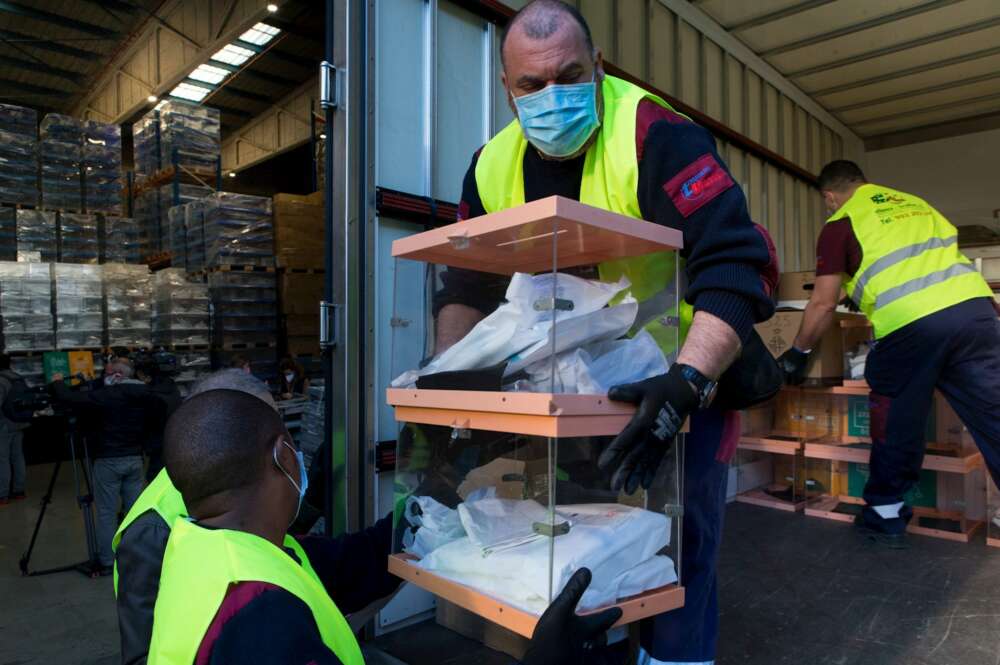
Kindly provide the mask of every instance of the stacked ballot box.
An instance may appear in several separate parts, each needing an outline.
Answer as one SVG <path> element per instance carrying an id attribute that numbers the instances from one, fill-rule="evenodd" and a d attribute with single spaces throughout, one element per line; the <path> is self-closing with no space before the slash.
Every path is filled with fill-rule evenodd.
<path id="1" fill-rule="evenodd" d="M 223 192 L 217 192 L 205 199 L 204 228 L 206 265 L 210 267 L 232 265 L 274 266 L 274 236 L 272 220 L 272 202 L 270 198 Z"/>
<path id="2" fill-rule="evenodd" d="M 50 264 L 33 262 L 0 262 L 0 324 L 3 334 L 4 350 L 8 352 L 49 350 L 53 348 L 52 287 L 50 273 Z"/>
<path id="3" fill-rule="evenodd" d="M 221 127 L 219 110 L 181 101 L 169 100 L 158 105 L 133 125 L 134 154 L 136 175 L 140 178 L 149 177 L 159 171 L 175 166 L 189 171 L 207 173 L 216 171 L 219 159 L 221 142 Z"/>
<path id="4" fill-rule="evenodd" d="M 213 309 L 213 342 L 217 347 L 235 349 L 275 344 L 277 329 L 277 298 L 276 277 L 274 271 L 261 271 L 223 270 L 208 273 L 208 281 Z"/>
<path id="5" fill-rule="evenodd" d="M 8 104 L 0 104 L 0 203 L 35 206 L 39 203 L 38 180 L 38 157 L 37 116 L 35 110 Z"/>
<path id="6" fill-rule="evenodd" d="M 98 264 L 100 255 L 100 240 L 97 215 L 61 212 L 58 216 L 58 252 L 60 262 L 67 263 Z"/>
<path id="7" fill-rule="evenodd" d="M 53 262 L 57 260 L 58 254 L 58 242 L 57 213 L 50 211 L 21 209 L 16 211 L 16 228 L 17 252 L 27 260 L 37 260 L 45 262 Z"/>
<path id="8" fill-rule="evenodd" d="M 40 126 L 40 138 L 39 149 L 41 200 L 42 205 L 49 209 L 83 212 L 83 200 L 81 170 L 83 135 L 83 122 L 71 116 L 51 113 L 43 117 Z"/>
<path id="9" fill-rule="evenodd" d="M 200 184 L 186 184 L 176 183 L 154 188 L 143 191 L 134 199 L 134 216 L 149 238 L 151 252 L 159 252 L 170 251 L 171 245 L 169 211 L 173 208 L 211 195 L 213 190 Z"/>
<path id="10" fill-rule="evenodd" d="M 104 278 L 104 301 L 105 325 L 107 332 L 107 345 L 112 347 L 119 346 L 129 348 L 150 348 L 152 339 L 151 315 L 152 311 L 152 277 L 147 266 L 110 263 L 103 266 Z"/>
<path id="11" fill-rule="evenodd" d="M 84 207 L 88 213 L 98 212 L 114 215 L 122 215 L 122 144 L 121 129 L 119 125 L 89 120 L 82 123 L 83 136 L 82 151 Z"/>
<path id="12" fill-rule="evenodd" d="M 142 263 L 144 258 L 148 253 L 148 238 L 143 228 L 134 217 L 103 216 L 101 252 L 103 263 L 124 263 L 135 264 Z"/>
<path id="13" fill-rule="evenodd" d="M 154 344 L 161 346 L 208 346 L 210 339 L 210 304 L 208 286 L 204 283 L 189 281 L 183 268 L 168 268 L 155 273 L 153 284 L 153 310 L 152 327 Z"/>
<path id="14" fill-rule="evenodd" d="M 0 261 L 16 261 L 17 257 L 16 213 L 16 209 L 11 207 L 0 207 Z"/>
<path id="15" fill-rule="evenodd" d="M 54 263 L 52 267 L 52 277 L 56 331 L 55 347 L 60 350 L 67 349 L 98 348 L 103 347 L 104 316 L 102 266 L 94 265 Z"/>

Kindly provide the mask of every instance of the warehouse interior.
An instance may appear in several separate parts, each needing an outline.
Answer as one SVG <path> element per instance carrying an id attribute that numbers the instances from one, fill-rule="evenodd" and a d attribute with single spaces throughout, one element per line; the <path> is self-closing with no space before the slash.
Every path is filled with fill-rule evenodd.
<path id="1" fill-rule="evenodd" d="M 668 540 L 647 554 L 671 563 L 672 578 L 611 599 L 649 602 L 608 635 L 610 662 L 640 662 L 640 620 L 693 602 L 680 587 L 685 453 L 673 446 L 657 476 L 666 494 L 644 489 L 633 499 L 610 493 L 596 473 L 576 473 L 591 452 L 581 443 L 555 450 L 557 438 L 608 435 L 610 431 L 563 434 L 476 420 L 486 409 L 474 388 L 426 407 L 439 385 L 419 382 L 436 366 L 434 300 L 445 265 L 470 268 L 468 231 L 433 234 L 463 217 L 463 181 L 474 154 L 516 118 L 502 81 L 502 29 L 528 0 L 14 0 L 0 3 L 0 332 L 6 357 L 36 403 L 22 424 L 1 410 L 22 443 L 27 480 L 0 491 L 0 663 L 49 663 L 123 663 L 113 576 L 99 558 L 93 467 L 98 415 L 61 407 L 51 384 L 75 383 L 75 392 L 106 389 L 103 380 L 121 361 L 176 386 L 178 404 L 210 374 L 243 368 L 266 385 L 310 475 L 294 527 L 327 538 L 358 531 L 393 517 L 390 572 L 405 580 L 398 592 L 345 615 L 366 663 L 451 664 L 521 662 L 538 616 L 561 585 L 547 549 L 541 607 L 509 600 L 501 582 L 483 591 L 413 564 L 427 517 L 443 482 L 466 518 L 471 494 L 490 487 L 496 497 L 535 498 L 555 521 L 557 496 L 571 476 L 585 503 L 622 504 L 664 520 Z M 587 22 L 607 74 L 644 89 L 710 132 L 752 219 L 771 237 L 779 266 L 774 315 L 755 329 L 775 359 L 793 348 L 817 279 L 817 242 L 829 216 L 819 189 L 819 172 L 834 159 L 857 162 L 870 182 L 922 198 L 957 229 L 957 246 L 1000 303 L 1000 206 L 995 155 L 1000 151 L 1000 5 L 995 0 L 567 0 Z M 914 509 L 902 550 L 857 534 L 874 438 L 865 363 L 876 339 L 866 315 L 840 308 L 810 361 L 804 387 L 783 386 L 772 399 L 744 409 L 727 474 L 717 581 L 719 640 L 713 663 L 1000 663 L 999 603 L 991 589 L 1000 576 L 1000 497 L 977 436 L 940 391 L 924 410 L 926 454 L 904 502 Z M 543 368 L 550 389 L 517 387 L 553 397 L 536 415 L 528 401 L 500 409 L 518 423 L 564 417 L 583 402 L 559 401 L 556 385 L 556 323 Z M 560 272 L 570 233 L 525 228 L 508 245 L 532 241 L 542 248 L 534 269 L 511 268 L 503 274 Z M 518 545 L 558 542 L 562 533 L 539 518 Z M 405 520 L 419 489 L 428 489 L 424 526 Z M 145 451 L 144 482 L 163 466 Z M 512 441 L 488 440 L 488 422 Z M 595 309 L 615 309 L 611 293 Z M 541 386 L 528 366 L 525 386 Z M 553 287 L 548 310 L 561 309 Z"/>

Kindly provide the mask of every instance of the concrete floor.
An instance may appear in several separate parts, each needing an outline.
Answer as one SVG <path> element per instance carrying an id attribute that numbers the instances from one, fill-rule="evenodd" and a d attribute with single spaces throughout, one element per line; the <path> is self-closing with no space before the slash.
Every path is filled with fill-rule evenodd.
<path id="1" fill-rule="evenodd" d="M 914 536 L 909 551 L 885 551 L 856 536 L 850 526 L 735 503 L 729 507 L 720 570 L 721 639 L 718 660 L 719 665 L 761 665 L 813 663 L 817 665 L 999 665 L 1000 658 L 1000 551 L 985 547 L 982 535 L 967 545 Z M 0 508 L 0 665 L 39 663 L 106 665 L 118 662 L 118 636 L 110 578 L 88 579 L 74 572 L 22 579 L 17 563 L 28 542 L 51 466 L 29 466 L 29 499 Z M 498 665 L 511 660 L 429 622 L 380 639 L 373 646 L 409 665 Z M 82 523 L 73 498 L 71 473 L 64 467 L 54 502 L 49 508 L 30 567 L 38 569 L 74 562 L 85 557 Z M 382 654 L 372 654 L 370 661 L 397 662 Z"/>

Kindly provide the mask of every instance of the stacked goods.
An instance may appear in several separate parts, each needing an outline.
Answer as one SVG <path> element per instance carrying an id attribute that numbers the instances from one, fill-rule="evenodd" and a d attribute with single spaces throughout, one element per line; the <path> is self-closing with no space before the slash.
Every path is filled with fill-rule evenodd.
<path id="1" fill-rule="evenodd" d="M 120 215 L 122 212 L 121 183 L 122 163 L 122 148 L 121 129 L 119 125 L 86 120 L 83 124 L 82 158 L 84 179 L 84 205 L 86 211 Z"/>
<path id="2" fill-rule="evenodd" d="M 0 320 L 2 324 L 5 352 L 47 350 L 53 349 L 52 289 L 49 263 L 0 262 Z"/>
<path id="3" fill-rule="evenodd" d="M 169 235 L 169 210 L 173 207 L 201 199 L 211 194 L 213 190 L 198 184 L 179 184 L 175 185 L 169 184 L 161 187 L 145 190 L 134 199 L 134 215 L 149 238 L 152 251 L 169 251 L 170 244 Z"/>
<path id="4" fill-rule="evenodd" d="M 7 104 L 0 104 L 0 202 L 27 205 L 38 205 L 37 117 L 35 110 Z"/>
<path id="5" fill-rule="evenodd" d="M 276 337 L 277 292 L 275 274 L 271 272 L 220 271 L 208 273 L 208 281 L 213 307 L 213 338 L 215 346 L 226 349 L 243 348 L 273 344 Z"/>
<path id="6" fill-rule="evenodd" d="M 294 356 L 309 355 L 319 357 L 319 304 L 323 298 L 324 276 L 321 272 L 299 273 L 286 271 L 281 275 L 280 292 L 280 300 L 286 335 L 287 352 Z"/>
<path id="7" fill-rule="evenodd" d="M 271 199 L 267 198 L 226 192 L 217 192 L 205 200 L 205 211 L 204 224 L 206 263 L 209 267 L 228 265 L 248 265 L 271 266 L 274 260 L 274 242 Z"/>
<path id="8" fill-rule="evenodd" d="M 98 229 L 98 219 L 96 215 L 63 212 L 58 215 L 58 233 L 59 261 L 66 263 L 96 264 L 99 260 L 100 248 Z"/>
<path id="9" fill-rule="evenodd" d="M 5 261 L 15 261 L 17 257 L 16 224 L 16 210 L 13 208 L 8 208 L 0 207 L 0 260 Z"/>
<path id="10" fill-rule="evenodd" d="M 177 372 L 173 379 L 178 386 L 182 396 L 186 397 L 189 393 L 192 384 L 211 371 L 210 355 L 204 351 L 184 351 L 174 353 L 177 360 Z"/>
<path id="11" fill-rule="evenodd" d="M 53 262 L 57 260 L 57 213 L 37 210 L 16 210 L 16 224 L 17 252 L 38 252 L 40 256 L 39 260 L 46 262 Z"/>
<path id="12" fill-rule="evenodd" d="M 220 155 L 220 116 L 218 110 L 190 103 L 170 100 L 162 103 L 142 117 L 133 127 L 135 172 L 139 178 L 148 177 L 175 164 L 189 170 L 215 173 Z"/>
<path id="13" fill-rule="evenodd" d="M 306 459 L 306 467 L 310 469 L 312 460 L 321 446 L 324 439 L 324 396 L 325 390 L 322 380 L 310 382 L 308 394 L 309 400 L 303 411 L 301 418 L 301 424 L 296 440 Z"/>
<path id="14" fill-rule="evenodd" d="M 185 226 L 184 230 L 186 241 L 185 254 L 187 271 L 192 272 L 202 271 L 206 268 L 205 257 L 205 204 L 202 199 L 185 204 Z"/>
<path id="15" fill-rule="evenodd" d="M 41 140 L 39 150 L 41 181 L 41 197 L 42 205 L 51 209 L 81 211 L 83 203 L 81 173 L 83 130 L 81 121 L 70 116 L 49 113 L 43 118 L 40 127 Z"/>
<path id="16" fill-rule="evenodd" d="M 324 214 L 322 193 L 318 192 L 307 196 L 288 194 L 276 194 L 273 198 L 273 207 L 276 261 L 279 267 L 317 268 L 324 266 Z"/>
<path id="17" fill-rule="evenodd" d="M 107 263 L 126 263 L 135 264 L 142 263 L 144 256 L 148 253 L 147 246 L 147 238 L 140 225 L 134 218 L 126 217 L 107 216 L 103 218 L 102 247 L 102 260 Z"/>
<path id="18" fill-rule="evenodd" d="M 217 167 L 221 149 L 220 112 L 216 109 L 181 101 L 167 101 L 159 107 L 160 134 L 160 162 L 163 168 L 176 164 L 186 169 L 214 173 Z"/>
<path id="19" fill-rule="evenodd" d="M 56 349 L 93 348 L 100 348 L 103 344 L 104 315 L 102 266 L 55 263 L 52 267 L 53 290 L 56 320 Z"/>
<path id="20" fill-rule="evenodd" d="M 163 249 L 171 254 L 171 266 L 191 270 L 187 263 L 187 250 L 186 223 L 187 209 L 192 203 L 182 204 L 168 208 L 167 244 Z"/>
<path id="21" fill-rule="evenodd" d="M 130 348 L 147 348 L 151 346 L 151 318 L 152 276 L 145 265 L 131 265 L 116 263 L 103 265 L 104 275 L 104 285 L 105 319 L 108 338 L 107 343 L 110 347 L 120 346 Z"/>
<path id="22" fill-rule="evenodd" d="M 36 355 L 31 356 L 17 356 L 11 357 L 11 369 L 22 377 L 30 388 L 45 384 L 44 365 L 42 356 Z"/>
<path id="23" fill-rule="evenodd" d="M 153 284 L 153 316 L 152 320 L 153 340 L 156 345 L 170 346 L 183 345 L 208 345 L 210 329 L 209 302 L 208 288 L 204 283 L 189 282 L 183 268 L 169 268 L 155 273 Z"/>

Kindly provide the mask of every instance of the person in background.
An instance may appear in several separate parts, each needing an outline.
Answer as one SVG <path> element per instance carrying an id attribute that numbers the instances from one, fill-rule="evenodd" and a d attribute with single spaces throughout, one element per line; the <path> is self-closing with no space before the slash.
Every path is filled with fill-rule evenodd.
<path id="1" fill-rule="evenodd" d="M 903 498 L 919 480 L 925 449 L 925 426 L 935 390 L 940 390 L 971 433 L 995 482 L 1000 483 L 1000 324 L 991 288 L 959 248 L 957 229 L 935 208 L 917 196 L 868 182 L 858 164 L 840 159 L 826 165 L 819 174 L 818 187 L 830 216 L 817 240 L 816 283 L 792 347 L 779 358 L 788 382 L 797 386 L 805 381 L 811 351 L 833 322 L 841 287 L 871 322 L 875 343 L 866 360 L 865 378 L 870 388 L 871 439 L 870 475 L 863 492 L 865 504 L 855 523 L 868 538 L 893 547 L 904 547 L 906 528 L 914 513 Z"/>
<path id="2" fill-rule="evenodd" d="M 290 356 L 286 356 L 281 362 L 279 366 L 280 382 L 280 388 L 279 393 L 282 399 L 289 399 L 296 396 L 303 396 L 307 394 L 309 389 L 309 381 L 305 374 L 303 366 Z"/>
<path id="3" fill-rule="evenodd" d="M 93 489 L 97 506 L 97 534 L 99 558 L 103 574 L 111 574 L 113 561 L 112 540 L 116 529 L 120 499 L 122 512 L 127 512 L 143 490 L 144 482 L 142 451 L 149 423 L 157 420 L 164 421 L 165 407 L 161 399 L 154 395 L 144 383 L 134 378 L 132 364 L 116 359 L 105 366 L 103 386 L 89 390 L 72 390 L 65 385 L 61 374 L 54 374 L 51 389 L 54 400 L 76 410 L 82 414 L 94 415 L 99 431 L 97 446 L 91 452 L 94 460 L 92 466 Z"/>
<path id="4" fill-rule="evenodd" d="M 259 665 L 361 665 L 364 661 L 359 645 L 343 613 L 357 610 L 393 591 L 401 582 L 387 571 L 392 538 L 392 514 L 368 529 L 334 539 L 318 536 L 291 539 L 286 531 L 299 509 L 308 484 L 302 456 L 277 413 L 250 396 L 239 391 L 211 390 L 188 400 L 172 417 L 165 433 L 164 456 L 167 472 L 175 482 L 191 515 L 175 519 L 163 559 L 148 663 L 255 663 Z M 540 619 L 522 663 L 526 665 L 574 665 L 583 662 L 587 644 L 602 636 L 621 616 L 620 607 L 581 617 L 574 610 L 590 582 L 590 571 L 580 569 Z"/>
<path id="5" fill-rule="evenodd" d="M 147 482 L 152 481 L 162 468 L 162 453 L 163 431 L 167 419 L 182 404 L 182 397 L 176 384 L 170 376 L 162 370 L 158 362 L 152 357 L 142 359 L 136 363 L 136 378 L 146 384 L 152 393 L 164 402 L 165 411 L 152 421 L 147 424 L 148 435 L 146 440 L 145 451 L 148 456 L 146 475 Z"/>
<path id="6" fill-rule="evenodd" d="M 250 362 L 242 356 L 238 355 L 234 355 L 229 362 L 229 369 L 238 369 L 247 374 L 251 374 L 252 372 Z"/>
<path id="7" fill-rule="evenodd" d="M 123 665 L 140 665 L 146 662 L 152 631 L 154 606 L 158 590 L 163 556 L 174 518 L 188 514 L 183 501 L 161 464 L 160 470 L 140 496 L 124 519 L 113 539 L 112 546 L 115 556 L 115 588 Z M 211 390 L 241 391 L 257 398 L 274 410 L 276 405 L 267 385 L 241 368 L 231 368 L 218 371 L 203 378 L 193 386 L 188 399 Z"/>
<path id="8" fill-rule="evenodd" d="M 15 422 L 5 417 L 0 408 L 0 505 L 6 505 L 11 500 L 20 500 L 26 498 L 25 488 L 26 470 L 23 452 L 23 431 L 29 424 Z M 11 369 L 10 357 L 6 354 L 0 354 L 0 406 L 8 398 L 17 382 L 23 381 L 22 377 Z"/>

